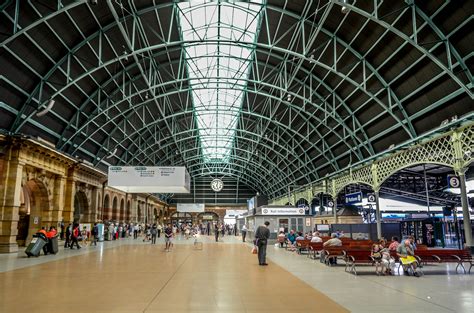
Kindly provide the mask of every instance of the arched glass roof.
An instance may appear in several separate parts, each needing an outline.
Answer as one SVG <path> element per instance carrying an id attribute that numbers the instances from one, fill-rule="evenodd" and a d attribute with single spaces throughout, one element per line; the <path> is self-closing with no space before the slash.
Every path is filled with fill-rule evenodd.
<path id="1" fill-rule="evenodd" d="M 258 2 L 248 3 L 241 2 L 231 3 L 211 1 L 190 1 L 177 4 L 177 9 L 179 13 L 179 24 L 182 38 L 189 42 L 199 42 L 184 45 L 184 50 L 189 79 L 192 89 L 192 96 L 202 152 L 204 162 L 228 162 L 231 152 L 247 79 L 249 75 L 254 50 L 239 44 L 244 43 L 254 43 L 256 39 L 260 21 L 260 14 L 262 7 Z"/>

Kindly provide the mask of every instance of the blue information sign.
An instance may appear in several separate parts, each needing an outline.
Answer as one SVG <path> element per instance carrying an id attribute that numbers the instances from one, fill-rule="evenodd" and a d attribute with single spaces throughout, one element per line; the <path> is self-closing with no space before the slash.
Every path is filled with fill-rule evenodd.
<path id="1" fill-rule="evenodd" d="M 362 202 L 362 192 L 355 192 L 357 193 L 346 194 L 345 197 L 345 203 L 348 204 L 353 204 Z"/>

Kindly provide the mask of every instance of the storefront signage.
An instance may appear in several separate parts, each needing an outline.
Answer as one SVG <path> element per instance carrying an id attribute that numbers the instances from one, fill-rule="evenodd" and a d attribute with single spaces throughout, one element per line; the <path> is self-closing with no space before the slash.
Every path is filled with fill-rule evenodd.
<path id="1" fill-rule="evenodd" d="M 185 167 L 158 167 L 136 166 L 111 166 L 108 170 L 108 185 L 125 192 L 134 193 L 190 193 L 190 176 Z"/>
<path id="2" fill-rule="evenodd" d="M 357 193 L 346 194 L 345 197 L 345 203 L 348 204 L 353 204 L 362 202 L 362 192 L 355 192 Z"/>
<path id="3" fill-rule="evenodd" d="M 262 215 L 304 215 L 305 213 L 305 209 L 303 208 L 296 208 L 277 207 L 273 208 L 262 208 Z"/>

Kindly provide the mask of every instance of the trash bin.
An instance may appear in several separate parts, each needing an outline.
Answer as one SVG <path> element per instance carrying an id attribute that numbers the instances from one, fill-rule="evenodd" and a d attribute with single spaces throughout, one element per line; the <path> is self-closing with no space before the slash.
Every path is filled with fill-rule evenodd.
<path id="1" fill-rule="evenodd" d="M 47 238 L 42 233 L 38 233 L 34 235 L 30 243 L 26 249 L 25 252 L 26 253 L 28 257 L 33 256 L 38 257 L 42 249 L 47 243 Z"/>
<path id="2" fill-rule="evenodd" d="M 56 254 L 58 251 L 58 235 L 55 236 L 49 239 L 47 245 L 48 245 L 48 249 L 47 247 L 48 253 Z"/>

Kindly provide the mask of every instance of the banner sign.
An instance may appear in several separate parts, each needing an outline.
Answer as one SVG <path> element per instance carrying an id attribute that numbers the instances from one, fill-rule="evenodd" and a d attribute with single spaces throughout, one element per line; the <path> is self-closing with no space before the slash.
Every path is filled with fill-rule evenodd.
<path id="1" fill-rule="evenodd" d="M 190 193 L 190 176 L 185 167 L 157 167 L 135 166 L 110 166 L 108 170 L 108 185 L 114 188 L 130 193 Z"/>
<path id="2" fill-rule="evenodd" d="M 346 204 L 350 204 L 361 203 L 362 201 L 362 192 L 355 192 L 357 193 L 347 194 L 345 196 L 345 202 Z"/>
<path id="3" fill-rule="evenodd" d="M 262 210 L 262 215 L 304 215 L 305 213 L 305 209 L 303 208 L 281 207 L 263 207 Z"/>
<path id="4" fill-rule="evenodd" d="M 205 206 L 204 204 L 192 203 L 193 204 L 178 203 L 177 206 L 177 211 L 180 212 L 204 212 L 205 210 Z"/>

